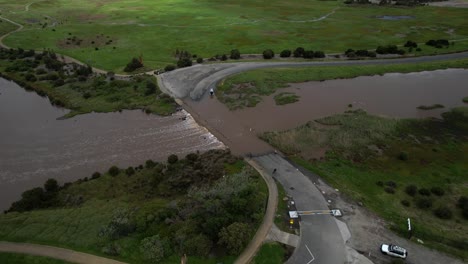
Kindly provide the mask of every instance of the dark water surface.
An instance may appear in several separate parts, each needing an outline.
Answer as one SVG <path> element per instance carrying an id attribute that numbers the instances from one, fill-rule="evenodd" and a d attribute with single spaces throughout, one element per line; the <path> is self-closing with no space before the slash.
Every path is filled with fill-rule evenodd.
<path id="1" fill-rule="evenodd" d="M 256 134 L 267 131 L 277 131 L 290 129 L 314 119 L 344 112 L 349 109 L 361 108 L 372 114 L 400 118 L 411 118 L 440 117 L 441 113 L 452 107 L 464 105 L 462 98 L 468 95 L 468 70 L 458 69 L 451 69 L 407 74 L 393 73 L 382 76 L 369 76 L 320 82 L 310 82 L 293 84 L 288 88 L 280 89 L 276 92 L 291 92 L 300 96 L 300 101 L 295 103 L 282 106 L 276 106 L 272 95 L 266 98 L 254 108 L 247 108 L 234 111 L 230 111 L 214 97 L 212 98 L 206 95 L 199 102 L 188 99 L 183 100 L 187 107 L 202 124 L 210 129 L 215 135 L 226 143 L 237 154 L 268 152 L 272 150 L 271 146 L 256 138 Z M 441 104 L 446 108 L 431 110 L 418 110 L 417 106 Z M 349 108 L 350 103 L 353 107 Z"/>
<path id="2" fill-rule="evenodd" d="M 47 178 L 57 178 L 61 183 L 91 176 L 94 171 L 106 171 L 112 164 L 124 168 L 141 164 L 149 159 L 158 160 L 165 160 L 168 155 L 175 153 L 181 156 L 198 150 L 203 151 L 215 148 L 224 148 L 223 144 L 204 128 L 198 125 L 187 112 L 181 111 L 169 117 L 163 117 L 145 114 L 138 110 L 119 113 L 91 113 L 64 120 L 56 120 L 69 111 L 51 106 L 47 98 L 41 98 L 37 94 L 26 91 L 14 83 L 0 78 L 0 210 L 4 210 L 26 189 L 42 185 Z"/>

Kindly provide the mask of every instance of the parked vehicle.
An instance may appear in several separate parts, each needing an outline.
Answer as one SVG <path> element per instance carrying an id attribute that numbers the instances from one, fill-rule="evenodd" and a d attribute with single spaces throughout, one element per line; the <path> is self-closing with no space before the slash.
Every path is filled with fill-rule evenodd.
<path id="1" fill-rule="evenodd" d="M 407 250 L 399 246 L 390 244 L 382 244 L 380 249 L 382 253 L 388 255 L 401 258 L 406 259 L 407 255 L 408 255 Z"/>

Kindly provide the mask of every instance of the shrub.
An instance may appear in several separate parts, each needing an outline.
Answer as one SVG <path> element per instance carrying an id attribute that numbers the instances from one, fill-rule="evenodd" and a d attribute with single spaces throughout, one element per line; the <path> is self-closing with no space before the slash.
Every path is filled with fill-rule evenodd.
<path id="1" fill-rule="evenodd" d="M 415 42 L 408 40 L 404 45 L 404 47 L 413 48 L 417 48 L 418 46 L 419 45 Z"/>
<path id="2" fill-rule="evenodd" d="M 36 70 L 36 74 L 39 75 L 41 75 L 47 73 L 47 71 L 45 69 L 41 68 L 40 68 Z"/>
<path id="3" fill-rule="evenodd" d="M 291 51 L 289 50 L 283 50 L 282 52 L 281 50 L 280 57 L 290 57 L 291 55 Z"/>
<path id="4" fill-rule="evenodd" d="M 358 56 L 363 57 L 367 57 L 369 53 L 368 50 L 358 50 L 354 53 Z"/>
<path id="5" fill-rule="evenodd" d="M 168 158 L 168 160 L 167 160 L 169 164 L 173 164 L 177 162 L 178 160 L 178 156 L 174 154 L 171 154 Z"/>
<path id="6" fill-rule="evenodd" d="M 325 57 L 325 53 L 322 51 L 315 51 L 314 53 L 314 57 L 319 58 L 323 58 Z"/>
<path id="7" fill-rule="evenodd" d="M 295 49 L 293 53 L 293 56 L 297 58 L 298 57 L 303 57 L 304 51 L 305 51 L 304 48 L 300 47 L 299 47 Z"/>
<path id="8" fill-rule="evenodd" d="M 411 204 L 410 203 L 408 200 L 401 200 L 401 204 L 406 207 L 410 207 Z"/>
<path id="9" fill-rule="evenodd" d="M 434 195 L 440 196 L 443 196 L 445 193 L 445 191 L 440 187 L 433 187 L 432 186 L 431 191 Z"/>
<path id="10" fill-rule="evenodd" d="M 425 188 L 420 188 L 422 189 L 418 189 L 420 190 L 418 191 L 420 195 L 426 196 L 430 196 L 431 194 L 430 190 Z"/>
<path id="11" fill-rule="evenodd" d="M 85 99 L 89 99 L 91 97 L 91 93 L 90 92 L 86 92 L 83 94 L 83 98 Z"/>
<path id="12" fill-rule="evenodd" d="M 375 57 L 377 56 L 376 52 L 372 51 L 369 51 L 368 53 L 368 57 L 376 58 Z"/>
<path id="13" fill-rule="evenodd" d="M 145 167 L 148 168 L 154 168 L 157 164 L 153 161 L 150 159 L 145 162 Z"/>
<path id="14" fill-rule="evenodd" d="M 398 159 L 402 161 L 407 161 L 408 159 L 408 153 L 406 152 L 400 152 L 398 156 Z"/>
<path id="15" fill-rule="evenodd" d="M 186 67 L 192 66 L 192 60 L 193 59 L 189 58 L 183 57 L 185 58 L 180 58 L 177 63 L 177 67 L 181 68 Z"/>
<path id="16" fill-rule="evenodd" d="M 201 58 L 197 58 L 196 62 L 200 64 L 204 62 L 203 58 L 199 57 Z"/>
<path id="17" fill-rule="evenodd" d="M 223 227 L 219 233 L 219 244 L 226 246 L 229 251 L 229 253 L 234 255 L 239 254 L 248 242 L 250 237 L 251 231 L 248 225 L 244 223 L 235 222 L 227 227 Z"/>
<path id="18" fill-rule="evenodd" d="M 468 208 L 468 197 L 464 196 L 462 196 L 458 199 L 457 203 L 457 207 L 464 209 L 464 208 Z"/>
<path id="19" fill-rule="evenodd" d="M 452 215 L 452 211 L 448 208 L 444 206 L 442 206 L 433 211 L 434 215 L 441 219 L 451 219 L 453 214 Z"/>
<path id="20" fill-rule="evenodd" d="M 384 184 L 387 186 L 393 188 L 397 188 L 397 184 L 393 181 L 388 181 Z"/>
<path id="21" fill-rule="evenodd" d="M 159 235 L 155 235 L 155 236 L 144 238 L 140 243 L 140 251 L 145 259 L 149 260 L 154 263 L 158 263 L 160 261 L 164 258 L 164 247 L 159 237 Z"/>
<path id="22" fill-rule="evenodd" d="M 168 64 L 170 65 L 166 65 L 164 69 L 166 72 L 171 71 L 176 69 L 176 66 L 172 64 Z"/>
<path id="23" fill-rule="evenodd" d="M 391 187 L 387 187 L 389 186 L 385 187 L 384 191 L 385 189 L 385 193 L 386 192 L 390 194 L 394 194 L 395 193 L 395 189 Z"/>
<path id="24" fill-rule="evenodd" d="M 263 58 L 266 59 L 271 59 L 275 56 L 274 52 L 270 49 L 266 49 L 268 50 L 263 51 Z"/>
<path id="25" fill-rule="evenodd" d="M 135 171 L 133 167 L 128 167 L 125 172 L 127 176 L 131 176 L 135 174 Z"/>
<path id="26" fill-rule="evenodd" d="M 108 173 L 112 176 L 117 176 L 119 174 L 120 170 L 117 166 L 113 165 L 115 166 L 110 167 L 108 171 Z"/>
<path id="27" fill-rule="evenodd" d="M 414 197 L 416 194 L 418 189 L 416 185 L 408 185 L 407 187 L 406 185 L 405 191 L 407 194 Z"/>
<path id="28" fill-rule="evenodd" d="M 304 51 L 303 56 L 305 58 L 310 59 L 314 58 L 314 51 L 310 50 L 306 50 L 308 51 Z"/>
<path id="29" fill-rule="evenodd" d="M 124 69 L 125 72 L 131 72 L 139 68 L 143 67 L 143 63 L 142 65 L 141 61 L 136 58 L 132 58 L 132 60 L 128 63 Z"/>
<path id="30" fill-rule="evenodd" d="M 57 180 L 51 178 L 47 180 L 44 185 L 44 188 L 46 192 L 51 193 L 57 192 L 59 190 L 59 186 Z"/>
<path id="31" fill-rule="evenodd" d="M 427 209 L 432 207 L 432 200 L 431 200 L 428 198 L 422 198 L 417 201 L 417 207 L 421 209 Z"/>
<path id="32" fill-rule="evenodd" d="M 384 185 L 385 184 L 381 181 L 377 181 L 376 184 L 378 186 L 383 187 Z"/>
<path id="33" fill-rule="evenodd" d="M 65 81 L 62 79 L 60 78 L 56 80 L 53 82 L 53 84 L 56 88 L 57 87 L 61 86 L 65 84 Z"/>
<path id="34" fill-rule="evenodd" d="M 91 179 L 97 179 L 102 175 L 98 172 L 94 172 L 91 177 Z"/>
<path id="35" fill-rule="evenodd" d="M 147 80 L 146 87 L 145 96 L 148 96 L 152 94 L 156 93 L 157 88 L 156 84 L 152 83 L 154 82 L 148 81 Z"/>
<path id="36" fill-rule="evenodd" d="M 225 55 L 227 54 L 223 54 L 221 57 L 222 62 L 223 61 L 225 61 L 229 58 Z"/>
<path id="37" fill-rule="evenodd" d="M 239 50 L 235 49 L 233 50 L 231 50 L 230 57 L 230 59 L 240 59 L 240 54 Z"/>
<path id="38" fill-rule="evenodd" d="M 35 75 L 30 73 L 27 73 L 25 76 L 25 80 L 28 81 L 33 82 L 37 81 L 37 79 Z"/>

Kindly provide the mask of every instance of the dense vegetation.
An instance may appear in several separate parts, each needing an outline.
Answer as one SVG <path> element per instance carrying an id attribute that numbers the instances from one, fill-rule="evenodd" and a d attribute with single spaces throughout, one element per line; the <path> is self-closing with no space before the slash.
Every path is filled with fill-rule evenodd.
<path id="1" fill-rule="evenodd" d="M 22 199 L 13 205 L 8 213 L 0 217 L 0 240 L 26 241 L 64 246 L 97 254 L 103 254 L 134 263 L 158 262 L 167 263 L 179 263 L 181 255 L 186 254 L 190 263 L 230 263 L 242 250 L 253 236 L 263 217 L 267 195 L 267 189 L 261 177 L 241 160 L 226 151 L 218 150 L 199 154 L 188 154 L 183 160 L 174 155 L 168 156 L 168 163 L 159 163 L 149 160 L 143 165 L 122 169 L 112 166 L 106 174 L 96 173 L 89 177 L 59 187 L 50 180 L 45 184 L 45 189 L 40 188 L 42 193 L 57 193 L 47 203 L 39 202 L 35 206 L 19 207 L 30 203 L 29 195 L 23 195 Z"/>
<path id="2" fill-rule="evenodd" d="M 67 116 L 91 112 L 108 112 L 126 109 L 142 109 L 148 113 L 156 113 L 162 115 L 166 115 L 174 112 L 176 105 L 173 99 L 159 90 L 154 77 L 145 75 L 134 76 L 129 79 L 118 78 L 112 71 L 106 75 L 93 73 L 92 68 L 88 65 L 81 65 L 74 63 L 63 63 L 60 57 L 50 50 L 37 53 L 31 50 L 26 51 L 22 49 L 0 49 L 0 76 L 13 80 L 26 89 L 35 91 L 42 96 L 47 96 L 52 104 L 68 108 L 72 110 Z"/>
<path id="3" fill-rule="evenodd" d="M 298 68 L 266 69 L 259 69 L 238 74 L 231 76 L 219 83 L 217 91 L 217 98 L 232 110 L 247 107 L 253 107 L 262 101 L 262 97 L 272 95 L 279 89 L 287 87 L 289 83 L 294 83 L 310 81 L 318 81 L 341 78 L 350 78 L 367 75 L 376 75 L 393 72 L 399 72 L 404 73 L 429 70 L 452 68 L 468 68 L 468 59 L 463 59 L 459 60 L 434 62 L 414 64 L 388 65 L 367 65 L 335 66 L 319 66 Z M 292 102 L 296 100 L 289 96 L 287 102 Z M 300 56 L 301 49 L 298 53 Z"/>
<path id="4" fill-rule="evenodd" d="M 468 193 L 466 172 L 468 171 L 468 108 L 456 108 L 443 114 L 443 119 L 390 119 L 368 115 L 361 110 L 352 111 L 342 114 L 319 119 L 289 131 L 266 133 L 261 137 L 288 155 L 299 164 L 317 173 L 334 186 L 376 212 L 388 221 L 390 228 L 407 237 L 406 218 L 411 217 L 413 225 L 413 239 L 422 239 L 425 244 L 463 258 L 467 258 L 468 246 L 466 239 L 468 215 Z M 319 158 L 316 154 L 321 152 L 325 147 L 326 155 Z"/>

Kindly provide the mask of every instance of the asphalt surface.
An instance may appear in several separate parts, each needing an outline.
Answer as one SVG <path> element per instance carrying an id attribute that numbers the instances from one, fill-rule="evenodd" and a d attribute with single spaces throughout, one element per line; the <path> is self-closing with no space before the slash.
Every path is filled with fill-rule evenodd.
<path id="1" fill-rule="evenodd" d="M 313 264 L 317 263 L 324 264 L 338 264 L 345 263 L 346 259 L 346 251 L 343 238 L 334 217 L 330 215 L 321 214 L 319 215 L 309 215 L 301 217 L 300 226 L 301 238 L 300 243 L 293 254 L 287 262 L 290 264 Z M 328 205 L 322 194 L 308 178 L 292 165 L 278 154 L 271 154 L 252 158 L 265 169 L 270 171 L 277 170 L 273 175 L 276 180 L 280 182 L 289 195 L 293 197 L 298 211 L 321 210 L 329 210 Z"/>
<path id="2" fill-rule="evenodd" d="M 388 59 L 352 60 L 309 61 L 307 62 L 296 62 L 292 61 L 278 62 L 249 62 L 227 63 L 205 64 L 200 64 L 185 68 L 179 69 L 159 75 L 162 89 L 177 98 L 184 98 L 188 96 L 194 100 L 198 100 L 211 88 L 215 89 L 218 82 L 231 75 L 245 71 L 262 68 L 300 67 L 309 66 L 336 66 L 359 65 L 385 65 L 430 62 L 468 58 L 468 52 L 455 53 L 430 56 L 412 57 L 408 57 Z"/>

